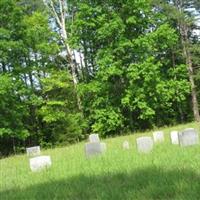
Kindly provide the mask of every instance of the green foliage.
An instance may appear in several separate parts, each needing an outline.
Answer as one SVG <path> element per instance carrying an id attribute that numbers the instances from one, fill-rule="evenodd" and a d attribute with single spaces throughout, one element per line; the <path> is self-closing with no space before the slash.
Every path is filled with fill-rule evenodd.
<path id="1" fill-rule="evenodd" d="M 197 28 L 193 20 L 199 15 L 199 4 L 197 0 L 186 1 L 182 0 L 182 12 L 177 5 L 178 1 L 136 0 L 121 1 L 117 0 L 97 1 L 99 0 L 68 1 L 64 8 L 66 8 L 66 17 L 64 22 L 67 34 L 67 42 L 62 40 L 62 34 L 53 14 L 47 11 L 45 5 L 42 1 L 6 0 L 0 0 L 0 7 L 0 128 L 0 149 L 4 154 L 24 150 L 25 146 L 40 145 L 44 147 L 51 147 L 55 145 L 66 144 L 82 140 L 87 134 L 95 132 L 104 137 L 121 133 L 146 129 L 157 126 L 167 125 L 192 120 L 192 107 L 190 102 L 191 85 L 189 81 L 186 59 L 183 53 L 183 44 L 191 54 L 192 65 L 198 99 L 200 104 L 200 97 L 199 82 L 200 78 L 199 65 L 199 38 L 193 34 L 193 30 Z M 182 26 L 188 27 L 188 35 L 187 42 L 183 39 Z M 60 12 L 59 1 L 53 1 L 56 12 Z M 71 50 L 72 56 L 67 56 L 67 48 Z M 77 83 L 73 85 L 75 78 Z"/>
<path id="2" fill-rule="evenodd" d="M 54 143 L 60 144 L 67 143 L 79 140 L 82 136 L 84 128 L 83 120 L 81 114 L 74 109 L 76 108 L 75 101 L 75 95 L 73 91 L 73 87 L 69 73 L 65 71 L 58 71 L 52 70 L 47 78 L 42 78 L 43 90 L 43 97 L 44 99 L 38 113 L 41 116 L 46 128 L 48 131 L 48 135 L 51 139 L 50 138 L 51 143 L 56 144 Z M 45 133 L 42 139 L 48 143 L 49 137 L 47 141 L 46 134 Z"/>
<path id="3" fill-rule="evenodd" d="M 91 124 L 92 130 L 104 135 L 117 132 L 127 126 L 134 130 L 156 125 L 162 125 L 168 123 L 172 123 L 177 120 L 177 104 L 184 104 L 190 92 L 190 87 L 187 78 L 187 72 L 182 64 L 178 64 L 174 66 L 169 55 L 172 49 L 176 48 L 178 37 L 175 30 L 167 23 L 164 15 L 153 12 L 150 4 L 146 1 L 142 1 L 136 5 L 130 5 L 129 2 L 123 4 L 123 7 L 115 10 L 108 7 L 101 6 L 97 13 L 96 17 L 92 19 L 93 13 L 88 10 L 80 10 L 75 21 L 79 31 L 75 37 L 79 36 L 80 40 L 86 40 L 94 46 L 98 45 L 98 41 L 103 45 L 93 53 L 95 62 L 97 68 L 95 76 L 91 82 L 84 84 L 84 88 L 82 91 L 83 99 L 86 105 L 85 110 Z M 95 22 L 91 29 L 87 29 L 88 33 L 94 39 L 83 37 L 85 27 L 91 23 L 91 21 Z M 144 13 L 150 17 L 148 19 L 140 15 L 140 7 Z M 83 14 L 88 20 L 81 24 Z M 158 117 L 164 114 L 167 116 L 163 120 Z M 113 8 L 116 5 L 112 4 Z M 132 10 L 134 6 L 134 13 Z"/>
<path id="4" fill-rule="evenodd" d="M 54 54 L 58 52 L 58 45 L 52 40 L 55 39 L 56 39 L 56 34 L 52 32 L 48 25 L 48 20 L 47 16 L 42 13 L 38 12 L 34 12 L 31 16 L 25 16 L 23 20 L 23 21 L 25 28 L 24 32 L 25 36 L 25 40 L 26 44 L 27 45 L 33 49 L 33 51 L 36 51 L 42 55 L 42 56 Z"/>
<path id="5" fill-rule="evenodd" d="M 123 117 L 119 111 L 120 110 L 115 110 L 111 107 L 112 108 L 107 108 L 95 110 L 93 112 L 91 115 L 91 121 L 94 121 L 94 123 L 92 126 L 92 131 L 98 133 L 103 134 L 101 135 L 105 136 L 109 133 L 114 133 L 120 129 L 123 123 Z"/>
<path id="6" fill-rule="evenodd" d="M 0 138 L 8 137 L 21 139 L 25 140 L 29 135 L 29 133 L 27 129 L 27 127 L 25 127 L 23 123 L 28 113 L 27 114 L 27 110 L 24 100 L 19 98 L 21 97 L 19 96 L 23 94 L 21 89 L 23 85 L 20 81 L 16 80 L 12 80 L 12 78 L 8 75 L 0 75 L 0 120 L 1 118 L 0 125 Z"/>

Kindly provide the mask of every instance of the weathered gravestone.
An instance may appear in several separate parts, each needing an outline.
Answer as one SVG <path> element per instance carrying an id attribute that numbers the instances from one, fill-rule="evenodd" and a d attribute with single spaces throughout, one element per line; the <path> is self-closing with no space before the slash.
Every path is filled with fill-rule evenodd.
<path id="1" fill-rule="evenodd" d="M 153 131 L 153 136 L 154 142 L 163 142 L 164 140 L 164 135 L 163 131 L 155 131 L 154 133 Z"/>
<path id="2" fill-rule="evenodd" d="M 97 134 L 92 134 L 90 135 L 89 136 L 89 143 L 86 143 L 85 146 L 85 152 L 87 157 L 90 157 L 96 155 L 101 154 L 106 151 L 106 145 L 105 143 L 101 143 L 99 137 L 99 135 Z"/>
<path id="3" fill-rule="evenodd" d="M 179 137 L 178 136 L 179 132 L 177 131 L 171 131 L 170 136 L 172 145 L 173 144 L 178 145 L 179 143 Z"/>
<path id="4" fill-rule="evenodd" d="M 32 147 L 26 148 L 27 155 L 31 157 L 38 156 L 40 155 L 40 146 L 34 146 L 36 147 Z"/>
<path id="5" fill-rule="evenodd" d="M 86 143 L 85 146 L 85 152 L 87 157 L 90 157 L 95 155 L 99 155 L 103 153 L 103 151 L 104 153 L 106 149 L 106 145 L 107 144 L 98 142 L 94 142 L 92 143 Z"/>
<path id="6" fill-rule="evenodd" d="M 30 158 L 30 167 L 33 172 L 39 171 L 46 168 L 49 168 L 52 164 L 50 156 L 37 156 L 39 157 Z"/>
<path id="7" fill-rule="evenodd" d="M 180 145 L 180 146 L 184 147 L 186 146 L 190 146 L 194 145 L 199 144 L 199 136 L 196 130 L 192 128 L 189 128 L 184 130 L 178 134 Z"/>
<path id="8" fill-rule="evenodd" d="M 128 141 L 124 141 L 122 145 L 123 149 L 127 150 L 130 149 L 129 142 Z"/>
<path id="9" fill-rule="evenodd" d="M 151 137 L 145 136 L 146 137 L 141 137 L 136 139 L 137 146 L 138 152 L 145 153 L 149 153 L 153 148 L 153 141 Z"/>
<path id="10" fill-rule="evenodd" d="M 99 135 L 97 134 L 93 134 L 89 135 L 89 142 L 93 143 L 94 142 L 100 142 Z"/>

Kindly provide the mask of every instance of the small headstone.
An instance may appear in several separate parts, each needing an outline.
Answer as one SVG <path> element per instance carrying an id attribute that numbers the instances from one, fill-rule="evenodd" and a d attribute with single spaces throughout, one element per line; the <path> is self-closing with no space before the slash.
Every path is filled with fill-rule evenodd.
<path id="1" fill-rule="evenodd" d="M 86 143 L 85 146 L 85 152 L 87 157 L 88 157 L 101 154 L 104 152 L 105 152 L 106 148 L 106 144 L 105 143 L 101 143 L 95 142 L 97 143 L 92 142 L 94 143 Z"/>
<path id="2" fill-rule="evenodd" d="M 40 155 L 40 146 L 36 146 L 32 147 L 26 148 L 27 155 L 31 157 L 38 156 Z"/>
<path id="3" fill-rule="evenodd" d="M 171 143 L 177 145 L 179 144 L 179 140 L 178 133 L 179 135 L 178 131 L 171 131 L 170 135 L 171 139 Z"/>
<path id="4" fill-rule="evenodd" d="M 50 156 L 37 156 L 39 157 L 30 158 L 30 167 L 33 172 L 39 171 L 43 169 L 48 168 L 50 167 L 52 163 L 51 164 L 51 160 Z"/>
<path id="5" fill-rule="evenodd" d="M 184 147 L 186 146 L 190 146 L 194 145 L 199 144 L 199 136 L 195 129 L 191 128 L 189 128 L 184 130 L 178 134 L 180 145 L 180 146 Z"/>
<path id="6" fill-rule="evenodd" d="M 97 134 L 93 134 L 89 135 L 89 142 L 93 143 L 94 142 L 100 142 L 99 135 Z"/>
<path id="7" fill-rule="evenodd" d="M 153 141 L 151 137 L 145 136 L 146 137 L 141 137 L 136 139 L 137 147 L 138 151 L 142 153 L 149 153 L 153 148 Z"/>
<path id="8" fill-rule="evenodd" d="M 153 136 L 154 142 L 163 142 L 164 140 L 164 135 L 163 131 L 155 131 L 154 133 L 153 131 Z"/>
<path id="9" fill-rule="evenodd" d="M 122 148 L 126 150 L 130 149 L 129 142 L 128 141 L 124 141 L 122 145 L 124 147 Z"/>

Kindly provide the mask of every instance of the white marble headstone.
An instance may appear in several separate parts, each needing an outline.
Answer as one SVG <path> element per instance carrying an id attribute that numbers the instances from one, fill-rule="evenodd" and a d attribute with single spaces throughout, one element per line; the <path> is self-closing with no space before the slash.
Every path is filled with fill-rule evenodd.
<path id="1" fill-rule="evenodd" d="M 93 143 L 94 142 L 100 142 L 99 135 L 97 134 L 90 134 L 89 137 L 89 142 Z"/>
<path id="2" fill-rule="evenodd" d="M 87 157 L 90 157 L 96 155 L 103 154 L 101 153 L 105 152 L 106 148 L 106 144 L 105 143 L 101 143 L 95 142 L 97 143 L 92 142 L 94 143 L 86 143 L 85 146 L 85 152 Z"/>
<path id="3" fill-rule="evenodd" d="M 179 135 L 179 138 L 180 146 L 184 147 L 186 146 L 190 146 L 194 145 L 199 144 L 199 136 L 196 130 L 192 128 L 187 128 L 189 129 L 186 129 L 179 133 L 178 137 Z"/>
<path id="4" fill-rule="evenodd" d="M 173 144 L 178 145 L 179 144 L 179 140 L 178 133 L 179 135 L 178 131 L 171 131 L 170 136 L 172 145 Z"/>
<path id="5" fill-rule="evenodd" d="M 37 156 L 39 157 L 30 158 L 30 167 L 33 172 L 39 171 L 46 168 L 50 167 L 52 164 L 50 156 Z"/>
<path id="6" fill-rule="evenodd" d="M 39 156 L 40 154 L 40 146 L 36 146 L 32 147 L 26 148 L 27 155 L 31 157 L 35 156 Z"/>
<path id="7" fill-rule="evenodd" d="M 153 131 L 153 136 L 154 142 L 163 142 L 164 140 L 164 135 L 163 131 L 155 131 L 154 133 Z"/>
<path id="8" fill-rule="evenodd" d="M 136 139 L 137 147 L 138 151 L 142 153 L 146 153 L 150 152 L 153 148 L 153 141 L 151 137 L 145 136 L 146 137 L 141 137 Z"/>
<path id="9" fill-rule="evenodd" d="M 130 149 L 129 142 L 128 141 L 124 141 L 122 145 L 123 149 L 127 150 Z"/>

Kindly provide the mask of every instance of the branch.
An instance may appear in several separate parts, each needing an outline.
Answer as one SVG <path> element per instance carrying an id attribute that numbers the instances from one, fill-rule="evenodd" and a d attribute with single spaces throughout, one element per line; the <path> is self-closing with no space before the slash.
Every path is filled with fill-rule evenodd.
<path id="1" fill-rule="evenodd" d="M 59 0 L 59 6 L 60 8 L 61 20 L 63 16 L 62 17 L 63 13 L 63 9 L 61 0 Z"/>
<path id="2" fill-rule="evenodd" d="M 44 0 L 43 0 L 45 5 L 46 5 L 48 9 L 56 19 L 56 21 L 60 27 L 61 28 L 62 28 L 62 24 L 61 23 L 60 18 L 59 18 L 54 6 L 54 4 L 52 0 L 50 0 L 50 5 L 48 5 L 48 3 Z"/>

